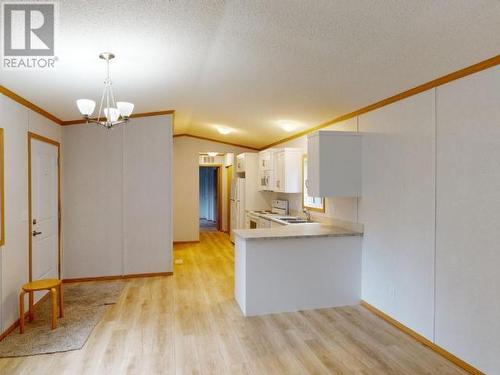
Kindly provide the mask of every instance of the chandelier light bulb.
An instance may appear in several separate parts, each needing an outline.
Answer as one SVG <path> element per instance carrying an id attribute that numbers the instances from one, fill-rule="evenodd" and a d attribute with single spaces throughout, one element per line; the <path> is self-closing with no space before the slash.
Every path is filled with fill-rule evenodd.
<path id="1" fill-rule="evenodd" d="M 127 118 L 132 114 L 134 108 L 134 104 L 133 103 L 125 102 L 120 102 L 120 101 L 116 103 L 118 109 L 122 117 Z"/>
<path id="2" fill-rule="evenodd" d="M 88 99 L 78 99 L 76 102 L 77 106 L 79 110 L 83 116 L 91 116 L 94 111 L 96 103 L 92 100 Z"/>
<path id="3" fill-rule="evenodd" d="M 105 108 L 104 110 L 104 114 L 108 122 L 113 122 L 117 121 L 120 115 L 120 111 L 116 108 L 112 108 L 112 107 L 110 108 Z"/>

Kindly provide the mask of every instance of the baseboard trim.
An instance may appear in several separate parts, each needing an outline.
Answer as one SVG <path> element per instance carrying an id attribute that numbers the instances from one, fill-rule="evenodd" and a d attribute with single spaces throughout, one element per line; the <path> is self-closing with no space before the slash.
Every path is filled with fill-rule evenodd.
<path id="1" fill-rule="evenodd" d="M 198 243 L 201 241 L 199 240 L 193 240 L 191 241 L 173 241 L 173 244 L 191 244 Z"/>
<path id="2" fill-rule="evenodd" d="M 94 281 L 105 281 L 118 280 L 136 278 L 158 277 L 159 276 L 172 276 L 174 272 L 162 272 L 158 273 L 147 273 L 137 274 L 115 275 L 106 276 L 90 277 L 74 278 L 62 279 L 63 283 L 89 282 Z"/>
<path id="3" fill-rule="evenodd" d="M 442 348 L 401 323 L 368 303 L 362 300 L 361 305 L 375 315 L 412 337 L 416 340 L 422 344 L 426 346 L 451 362 L 460 367 L 471 374 L 476 375 L 485 375 L 485 374 L 471 365 Z"/>
<path id="4" fill-rule="evenodd" d="M 0 334 L 0 342 L 19 326 L 19 317 L 15 322 L 8 327 L 4 332 Z M 34 308 L 35 307 L 49 298 L 49 292 L 47 292 L 41 299 L 34 304 Z M 28 310 L 25 314 L 25 319 L 27 320 L 29 316 L 29 312 Z"/>

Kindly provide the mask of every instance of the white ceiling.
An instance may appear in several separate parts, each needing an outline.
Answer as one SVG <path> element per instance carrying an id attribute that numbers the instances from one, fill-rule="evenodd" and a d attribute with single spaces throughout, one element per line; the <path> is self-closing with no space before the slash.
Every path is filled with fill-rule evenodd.
<path id="1" fill-rule="evenodd" d="M 104 76 L 104 64 L 97 57 L 101 51 L 113 51 L 117 56 L 111 68 L 117 99 L 135 102 L 137 112 L 176 109 L 176 133 L 188 133 L 256 146 L 261 146 L 289 135 L 279 127 L 280 121 L 291 121 L 305 128 L 313 126 L 430 80 L 497 55 L 500 51 L 500 0 L 253 0 L 244 1 L 172 0 L 60 1 L 59 38 L 56 53 L 59 59 L 55 71 L 15 72 L 0 71 L 1 84 L 64 120 L 79 119 L 79 113 L 74 103 L 77 98 L 86 97 L 98 100 Z M 213 127 L 218 124 L 233 128 L 235 132 L 223 137 Z"/>

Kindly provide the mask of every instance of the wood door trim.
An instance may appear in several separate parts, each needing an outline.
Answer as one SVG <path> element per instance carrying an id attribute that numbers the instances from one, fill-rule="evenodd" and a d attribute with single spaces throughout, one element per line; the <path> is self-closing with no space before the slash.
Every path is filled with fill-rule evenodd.
<path id="1" fill-rule="evenodd" d="M 0 228 L 1 233 L 0 236 L 0 246 L 5 245 L 5 186 L 4 182 L 5 174 L 4 166 L 5 168 L 4 159 L 5 158 L 4 151 L 4 129 L 0 127 L 0 206 L 1 204 L 0 211 L 0 221 L 1 219 Z"/>
<path id="2" fill-rule="evenodd" d="M 31 146 L 32 140 L 36 140 L 56 146 L 58 153 L 58 161 L 57 165 L 58 169 L 58 277 L 61 278 L 61 205 L 61 189 L 60 156 L 60 143 L 51 139 L 32 132 L 28 132 L 28 217 L 29 229 L 28 233 L 29 243 L 29 281 L 32 282 L 32 204 L 32 173 L 31 159 L 32 153 Z"/>
<path id="3" fill-rule="evenodd" d="M 223 164 L 216 163 L 218 164 L 199 164 L 198 166 L 198 170 L 202 167 L 209 167 L 216 168 L 217 172 L 217 229 L 218 231 L 222 231 L 222 206 L 221 193 L 222 169 L 221 169 L 223 165 Z M 199 179 L 199 174 L 198 176 L 198 181 Z"/>
<path id="4" fill-rule="evenodd" d="M 222 200 L 222 166 L 218 166 L 216 170 L 217 170 L 217 225 L 218 231 L 222 231 Z"/>
<path id="5" fill-rule="evenodd" d="M 230 165 L 226 167 L 226 183 L 227 207 L 226 217 L 227 223 L 227 233 L 231 234 L 231 190 L 232 186 L 231 186 L 234 169 L 234 165 Z"/>
<path id="6" fill-rule="evenodd" d="M 422 344 L 461 368 L 473 375 L 484 375 L 484 373 L 464 361 L 421 335 L 391 317 L 365 301 L 363 299 L 360 304 L 372 313 L 413 338 Z"/>

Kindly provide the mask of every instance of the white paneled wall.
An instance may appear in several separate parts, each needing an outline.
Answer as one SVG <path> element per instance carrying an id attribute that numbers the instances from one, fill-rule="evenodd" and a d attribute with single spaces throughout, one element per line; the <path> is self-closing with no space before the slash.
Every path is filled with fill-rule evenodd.
<path id="1" fill-rule="evenodd" d="M 434 280 L 435 149 L 435 105 L 434 89 L 359 116 L 359 129 L 363 134 L 362 195 L 359 208 L 360 221 L 366 225 L 363 241 L 363 298 L 375 306 L 429 339 L 433 340 Z"/>
<path id="2" fill-rule="evenodd" d="M 171 116 L 134 119 L 126 126 L 124 134 L 124 197 L 124 274 L 130 274 L 172 271 L 172 137 Z"/>
<path id="3" fill-rule="evenodd" d="M 500 68 L 496 67 L 459 80 L 437 88 L 437 221 L 436 244 L 436 343 L 489 374 L 500 374 L 500 130 Z"/>
<path id="4" fill-rule="evenodd" d="M 28 281 L 28 198 L 28 173 L 27 169 L 28 163 L 28 130 L 35 133 L 59 142 L 61 141 L 61 127 L 47 119 L 13 101 L 5 96 L 0 95 L 0 128 L 4 128 L 5 164 L 5 218 L 6 244 L 0 248 L 0 263 L 1 267 L 0 276 L 0 333 L 7 329 L 18 317 L 18 298 L 20 287 Z"/>
<path id="5" fill-rule="evenodd" d="M 64 251 L 63 264 L 63 274 L 65 278 L 102 276 L 122 274 L 122 252 L 123 242 L 122 229 L 123 225 L 122 190 L 123 183 L 122 158 L 123 127 L 110 131 L 94 126 L 79 125 L 64 128 L 62 149 L 64 174 L 62 182 L 63 198 L 62 207 L 63 247 Z"/>
<path id="6" fill-rule="evenodd" d="M 171 176 L 172 148 L 171 115 L 133 119 L 129 124 L 110 131 L 93 125 L 70 126 L 63 129 L 63 156 L 64 168 L 63 191 L 63 250 L 63 278 L 72 278 L 172 271 L 171 226 Z"/>

